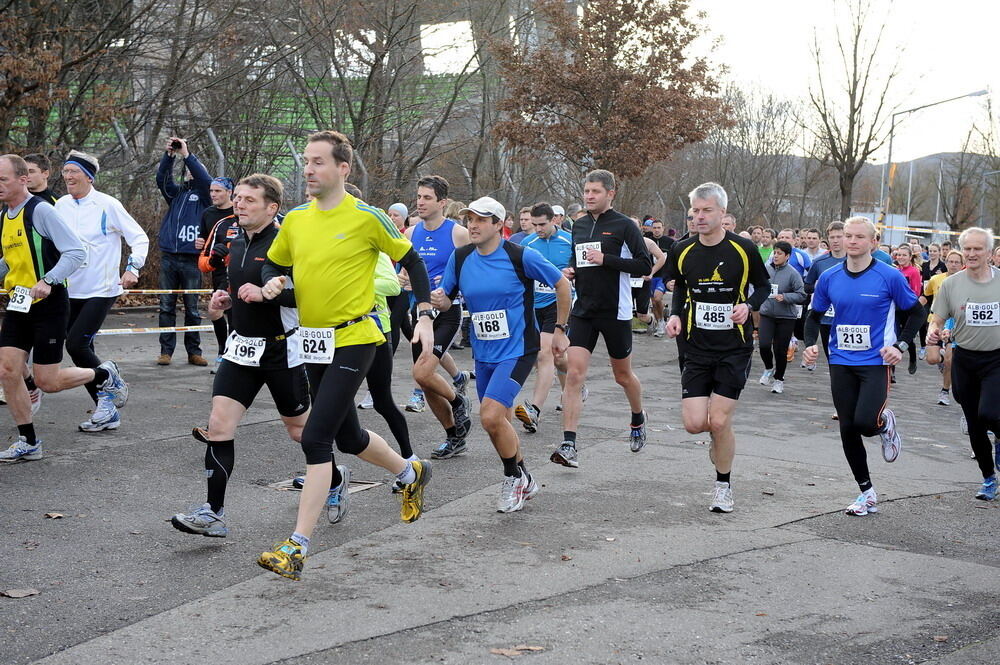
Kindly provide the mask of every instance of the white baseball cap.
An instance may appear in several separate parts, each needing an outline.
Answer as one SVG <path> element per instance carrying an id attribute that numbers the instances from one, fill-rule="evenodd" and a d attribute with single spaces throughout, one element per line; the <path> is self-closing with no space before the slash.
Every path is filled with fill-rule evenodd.
<path id="1" fill-rule="evenodd" d="M 559 205 L 553 205 L 552 207 L 554 215 L 565 215 L 565 211 L 563 207 Z"/>
<path id="2" fill-rule="evenodd" d="M 468 207 L 462 209 L 459 214 L 463 214 L 470 211 L 478 215 L 486 217 L 492 216 L 497 218 L 500 221 L 504 221 L 506 217 L 506 211 L 504 206 L 494 199 L 490 197 L 482 197 L 470 203 Z"/>

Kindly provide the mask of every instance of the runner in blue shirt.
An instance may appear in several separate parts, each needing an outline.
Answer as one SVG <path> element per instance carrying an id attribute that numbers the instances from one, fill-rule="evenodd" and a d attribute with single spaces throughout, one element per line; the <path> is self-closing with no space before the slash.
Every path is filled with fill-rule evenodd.
<path id="1" fill-rule="evenodd" d="M 839 221 L 833 221 L 826 228 L 829 252 L 816 258 L 805 277 L 804 282 L 806 293 L 810 295 L 814 292 L 817 282 L 821 274 L 834 267 L 843 263 L 846 259 L 846 254 L 843 247 L 844 243 L 844 223 Z M 826 356 L 829 360 L 829 347 L 830 327 L 833 321 L 832 307 L 824 312 L 820 324 L 820 336 Z M 815 370 L 816 365 L 804 362 L 805 368 L 810 371 Z"/>
<path id="2" fill-rule="evenodd" d="M 540 332 L 540 349 L 538 353 L 536 383 L 532 398 L 515 407 L 515 415 L 529 433 L 537 432 L 540 414 L 552 385 L 553 375 L 558 376 L 561 388 L 565 386 L 567 368 L 565 356 L 555 358 L 550 350 L 557 318 L 556 294 L 554 289 L 540 281 L 534 281 L 534 313 Z M 532 207 L 530 211 L 531 222 L 534 232 L 522 241 L 522 245 L 539 251 L 548 261 L 561 270 L 570 266 L 573 249 L 571 233 L 559 228 L 554 222 L 554 211 L 551 205 L 543 202 Z"/>
<path id="3" fill-rule="evenodd" d="M 557 319 L 560 324 L 553 337 L 552 348 L 555 355 L 562 355 L 570 344 L 564 332 L 570 309 L 570 285 L 563 273 L 536 251 L 504 241 L 502 233 L 505 208 L 492 198 L 482 197 L 461 212 L 468 214 L 468 228 L 472 246 L 457 249 L 448 262 L 439 288 L 432 293 L 432 305 L 447 312 L 459 290 L 463 295 L 472 320 L 471 339 L 475 356 L 481 422 L 503 462 L 505 478 L 497 508 L 498 512 L 515 512 L 539 491 L 537 484 L 525 468 L 517 434 L 510 422 L 510 413 L 519 392 L 534 364 L 539 348 L 539 332 L 533 315 L 534 282 L 539 281 L 555 288 L 557 303 Z"/>
<path id="4" fill-rule="evenodd" d="M 898 363 L 907 347 L 907 342 L 896 342 L 895 319 L 897 308 L 907 316 L 901 336 L 903 340 L 912 340 L 922 322 L 923 308 L 899 271 L 874 259 L 871 254 L 876 241 L 875 226 L 865 217 L 852 217 L 845 222 L 844 234 L 847 256 L 845 263 L 827 270 L 818 279 L 813 300 L 813 309 L 807 321 L 804 358 L 807 363 L 814 363 L 818 355 L 816 341 L 822 315 L 833 305 L 834 309 L 830 345 L 830 372 L 833 401 L 839 417 L 841 437 L 844 451 L 861 493 L 845 510 L 848 515 L 863 516 L 877 511 L 877 495 L 871 481 L 862 437 L 880 435 L 883 455 L 887 462 L 896 461 L 901 445 L 893 412 L 885 407 L 888 400 L 890 367 Z"/>

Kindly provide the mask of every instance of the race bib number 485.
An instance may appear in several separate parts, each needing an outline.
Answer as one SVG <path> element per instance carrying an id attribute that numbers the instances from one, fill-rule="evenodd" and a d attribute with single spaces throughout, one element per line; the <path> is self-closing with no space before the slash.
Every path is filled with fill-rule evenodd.
<path id="1" fill-rule="evenodd" d="M 984 303 L 976 303 L 968 302 L 965 307 L 965 325 L 978 327 L 993 326 L 1000 325 L 1000 302 Z"/>
<path id="2" fill-rule="evenodd" d="M 695 323 L 697 327 L 706 330 L 729 330 L 734 328 L 734 323 L 731 317 L 733 312 L 733 305 L 730 303 L 721 304 L 696 302 Z"/>
<path id="3" fill-rule="evenodd" d="M 335 333 L 333 328 L 313 328 L 299 327 L 298 332 L 300 340 L 300 357 L 303 362 L 317 364 L 328 364 L 332 362 L 335 349 Z"/>
<path id="4" fill-rule="evenodd" d="M 476 338 L 484 341 L 505 339 L 510 337 L 509 327 L 506 310 L 494 310 L 496 311 L 480 312 L 472 314 L 471 319 L 474 326 L 474 330 Z"/>
<path id="5" fill-rule="evenodd" d="M 872 349 L 870 330 L 870 325 L 839 325 L 836 327 L 837 335 L 837 345 L 838 349 L 848 351 L 864 351 Z"/>

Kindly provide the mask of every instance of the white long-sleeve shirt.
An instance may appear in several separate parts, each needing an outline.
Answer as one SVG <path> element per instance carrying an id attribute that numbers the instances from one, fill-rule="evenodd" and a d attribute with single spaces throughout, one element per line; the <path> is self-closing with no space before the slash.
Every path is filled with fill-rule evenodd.
<path id="1" fill-rule="evenodd" d="M 70 298 L 112 297 L 121 295 L 123 289 L 120 284 L 121 266 L 121 239 L 124 238 L 131 251 L 128 263 L 135 275 L 144 266 L 148 252 L 149 242 L 147 235 L 116 198 L 93 189 L 88 195 L 80 199 L 75 199 L 68 194 L 60 198 L 55 205 L 57 211 L 82 240 L 87 256 L 82 265 L 68 278 L 68 293 Z"/>

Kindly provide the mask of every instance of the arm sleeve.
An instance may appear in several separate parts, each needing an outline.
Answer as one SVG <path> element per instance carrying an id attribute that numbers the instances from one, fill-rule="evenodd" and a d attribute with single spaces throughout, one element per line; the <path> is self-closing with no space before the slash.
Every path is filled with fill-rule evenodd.
<path id="1" fill-rule="evenodd" d="M 812 294 L 815 289 L 815 285 L 820 273 L 817 268 L 817 264 L 814 262 L 810 267 L 803 281 L 805 293 Z"/>
<path id="2" fill-rule="evenodd" d="M 424 302 L 430 302 L 430 280 L 423 260 L 413 248 L 411 244 L 409 250 L 403 257 L 399 259 L 398 263 L 406 270 L 410 280 L 411 290 L 417 303 Z"/>
<path id="3" fill-rule="evenodd" d="M 277 297 L 270 301 L 266 301 L 261 304 L 268 304 L 272 303 L 282 307 L 292 308 L 296 307 L 294 287 L 291 277 L 289 276 L 285 283 L 285 287 Z"/>
<path id="4" fill-rule="evenodd" d="M 402 291 L 395 271 L 391 261 L 386 254 L 380 252 L 374 275 L 375 291 L 376 295 L 385 296 L 392 296 L 397 295 Z"/>
<path id="5" fill-rule="evenodd" d="M 814 309 L 810 309 L 804 325 L 804 337 L 803 342 L 806 347 L 811 346 L 816 344 L 820 330 L 820 326 L 823 316 L 823 310 L 818 311 Z"/>
<path id="6" fill-rule="evenodd" d="M 453 251 L 446 264 L 441 280 L 440 287 L 449 298 L 453 300 L 458 296 L 459 288 L 455 271 L 455 254 Z"/>
<path id="7" fill-rule="evenodd" d="M 48 277 L 52 281 L 60 282 L 65 280 L 81 266 L 86 257 L 85 251 L 81 240 L 75 231 L 70 228 L 50 204 L 40 204 L 35 208 L 33 221 L 36 228 L 42 235 L 51 240 L 61 254 L 60 259 L 43 277 Z"/>
<path id="8" fill-rule="evenodd" d="M 268 257 L 261 269 L 261 276 L 262 282 L 266 284 L 271 279 L 278 276 L 287 276 L 291 274 L 291 270 L 289 266 L 284 266 L 274 262 Z"/>
<path id="9" fill-rule="evenodd" d="M 113 199 L 112 209 L 114 217 L 114 225 L 122 234 L 131 251 L 126 264 L 137 271 L 142 269 L 146 262 L 149 246 L 149 239 L 145 232 L 117 199 Z"/>
<path id="10" fill-rule="evenodd" d="M 620 256 L 605 254 L 603 265 L 614 270 L 628 273 L 632 276 L 639 277 L 649 274 L 652 267 L 652 260 L 639 230 L 634 224 L 630 223 L 625 226 L 624 239 L 625 245 L 629 250 L 633 258 L 624 258 Z"/>
<path id="11" fill-rule="evenodd" d="M 751 293 L 746 302 L 751 309 L 755 311 L 758 311 L 762 305 L 766 302 L 770 295 L 770 284 L 768 281 L 768 287 L 760 288 L 755 285 L 753 293 Z"/>
<path id="12" fill-rule="evenodd" d="M 803 280 L 796 270 L 792 275 L 791 284 L 793 291 L 785 294 L 785 301 L 790 304 L 797 305 L 803 304 L 806 300 Z"/>
<path id="13" fill-rule="evenodd" d="M 926 319 L 924 307 L 917 301 L 905 312 L 907 316 L 898 339 L 912 344 L 912 342 L 918 333 L 920 328 Z"/>
<path id="14" fill-rule="evenodd" d="M 156 176 L 156 180 L 157 186 L 167 203 L 169 204 L 177 194 L 179 189 L 174 180 L 172 169 L 174 162 L 174 158 L 165 152 L 159 164 Z"/>
<path id="15" fill-rule="evenodd" d="M 0 281 L 4 280 L 6 276 L 9 271 L 9 266 L 6 261 L 2 258 L 0 258 Z"/>
<path id="16" fill-rule="evenodd" d="M 198 233 L 199 237 L 203 239 L 207 239 L 211 231 L 212 227 L 209 223 L 208 218 L 208 212 L 209 208 L 206 208 L 203 212 L 200 224 Z"/>
<path id="17" fill-rule="evenodd" d="M 189 153 L 188 157 L 185 159 L 185 163 L 194 180 L 194 188 L 205 203 L 210 202 L 209 191 L 213 179 L 207 170 L 197 157 L 193 154 Z"/>
<path id="18" fill-rule="evenodd" d="M 686 283 L 683 276 L 678 269 L 677 262 L 677 244 L 676 242 L 668 253 L 667 260 L 664 268 L 666 281 L 673 279 L 675 283 L 672 298 L 670 315 L 682 316 L 687 294 Z"/>

